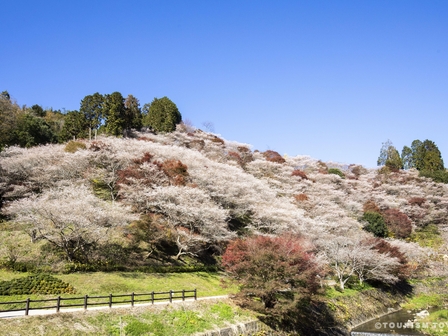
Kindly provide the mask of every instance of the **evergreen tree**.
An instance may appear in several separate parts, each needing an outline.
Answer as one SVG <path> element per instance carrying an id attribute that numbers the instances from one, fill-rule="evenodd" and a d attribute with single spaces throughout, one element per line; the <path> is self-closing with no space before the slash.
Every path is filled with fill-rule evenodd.
<path id="1" fill-rule="evenodd" d="M 368 211 L 363 214 L 362 220 L 366 221 L 368 224 L 363 228 L 367 231 L 372 233 L 377 237 L 387 237 L 388 235 L 388 229 L 382 215 L 376 212 L 372 212 Z"/>
<path id="2" fill-rule="evenodd" d="M 137 129 L 137 130 L 141 129 L 142 125 L 142 115 L 138 99 L 132 95 L 128 95 L 124 103 L 125 105 L 125 128 L 127 131 L 133 128 Z"/>
<path id="3" fill-rule="evenodd" d="M 16 104 L 11 102 L 8 92 L 6 90 L 0 94 L 0 151 L 6 146 L 12 144 L 13 138 L 13 133 L 17 126 L 18 117 L 23 113 L 19 106 Z"/>
<path id="4" fill-rule="evenodd" d="M 149 107 L 149 110 L 143 121 L 144 126 L 147 126 L 151 128 L 155 131 L 164 133 L 167 132 L 171 132 L 176 129 L 176 125 L 180 123 L 182 119 L 181 115 L 176 105 L 167 97 L 164 97 L 159 99 L 155 98 Z M 145 104 L 144 108 L 147 107 Z"/>
<path id="5" fill-rule="evenodd" d="M 90 134 L 92 130 L 97 130 L 101 124 L 103 116 L 103 107 L 104 99 L 103 95 L 102 95 L 97 92 L 96 94 L 85 96 L 81 102 L 80 111 L 84 116 L 87 122 L 88 129 Z"/>
<path id="6" fill-rule="evenodd" d="M 111 94 L 105 95 L 104 104 L 105 127 L 107 133 L 113 135 L 117 136 L 122 134 L 125 127 L 126 121 L 124 98 L 120 92 L 114 92 Z"/>
<path id="7" fill-rule="evenodd" d="M 38 145 L 43 144 L 51 143 L 56 141 L 56 137 L 52 131 L 51 127 L 46 123 L 44 119 L 34 116 L 31 114 L 23 114 L 18 119 L 17 128 L 14 130 L 13 135 L 12 144 L 21 146 L 22 147 L 30 147 Z"/>
<path id="8" fill-rule="evenodd" d="M 442 157 L 440 152 L 437 146 L 434 142 L 430 140 L 425 140 L 423 143 L 419 140 L 413 140 L 411 147 L 412 167 L 413 167 L 421 171 L 436 172 L 434 171 L 444 170 L 444 165 Z"/>
<path id="9" fill-rule="evenodd" d="M 87 131 L 88 127 L 88 123 L 84 116 L 81 112 L 75 111 L 71 111 L 66 114 L 63 127 L 59 136 L 59 141 L 67 141 L 73 139 L 73 137 L 78 138 L 83 138 L 88 136 Z"/>
<path id="10" fill-rule="evenodd" d="M 39 117 L 45 117 L 46 113 L 40 105 L 34 104 L 31 108 L 32 113 L 36 116 Z"/>
<path id="11" fill-rule="evenodd" d="M 404 146 L 402 150 L 401 157 L 401 158 L 403 165 L 403 169 L 409 169 L 413 167 L 412 150 L 412 149 L 407 146 Z"/>
<path id="12" fill-rule="evenodd" d="M 403 165 L 402 160 L 396 148 L 395 148 L 390 140 L 388 140 L 384 143 L 383 143 L 377 163 L 380 167 L 380 165 L 384 165 L 391 169 L 392 171 L 396 171 L 402 168 Z"/>

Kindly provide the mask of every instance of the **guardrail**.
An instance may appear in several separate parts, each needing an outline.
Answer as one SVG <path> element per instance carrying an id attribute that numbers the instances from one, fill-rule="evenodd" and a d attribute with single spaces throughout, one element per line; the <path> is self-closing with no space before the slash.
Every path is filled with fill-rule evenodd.
<path id="1" fill-rule="evenodd" d="M 146 302 L 154 304 L 155 301 L 161 301 L 163 300 L 171 302 L 174 300 L 180 300 L 184 301 L 187 298 L 193 298 L 197 301 L 197 289 L 193 290 L 188 290 L 160 292 L 141 293 L 121 294 L 110 294 L 106 296 L 93 296 L 85 295 L 81 297 L 63 297 L 59 296 L 51 299 L 36 299 L 36 300 L 28 298 L 26 300 L 20 301 L 0 302 L 0 305 L 15 304 L 13 305 L 24 304 L 23 308 L 3 310 L 0 310 L 0 313 L 7 312 L 24 311 L 25 315 L 29 315 L 29 310 L 56 309 L 56 312 L 59 312 L 61 308 L 83 307 L 86 311 L 89 306 L 107 306 L 112 309 L 113 304 L 117 304 L 130 303 L 133 308 L 135 303 Z M 55 302 L 55 305 L 47 306 L 31 307 L 31 303 L 42 303 L 45 302 Z M 79 301 L 82 300 L 82 303 L 71 303 L 63 304 L 63 301 Z M 120 298 L 120 300 L 114 300 L 114 298 Z M 125 300 L 126 296 L 130 300 Z M 100 301 L 104 299 L 108 301 Z"/>

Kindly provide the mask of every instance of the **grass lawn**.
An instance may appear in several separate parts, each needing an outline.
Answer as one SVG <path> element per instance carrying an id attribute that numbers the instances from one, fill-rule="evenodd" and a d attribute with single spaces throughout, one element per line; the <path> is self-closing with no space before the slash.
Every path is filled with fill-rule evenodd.
<path id="1" fill-rule="evenodd" d="M 198 297 L 224 295 L 234 293 L 238 289 L 234 286 L 223 287 L 221 280 L 225 275 L 218 273 L 195 272 L 189 273 L 174 273 L 152 274 L 133 272 L 110 272 L 112 273 L 99 272 L 89 273 L 55 274 L 54 276 L 73 286 L 76 290 L 77 296 L 86 294 L 91 295 L 106 295 L 111 293 L 116 294 L 133 292 L 138 293 L 156 291 L 181 290 L 191 290 L 196 288 L 198 291 Z M 9 280 L 30 275 L 29 273 L 23 273 L 0 270 L 0 281 Z"/>
<path id="2" fill-rule="evenodd" d="M 93 296 L 102 296 L 112 294 L 121 294 L 160 292 L 198 289 L 197 292 L 198 297 L 214 296 L 230 294 L 237 292 L 237 287 L 232 285 L 226 287 L 222 285 L 223 274 L 219 273 L 194 272 L 188 273 L 174 273 L 152 274 L 133 272 L 95 272 L 91 273 L 55 274 L 54 276 L 71 285 L 75 288 L 77 294 L 61 294 L 62 298 L 79 297 L 86 295 Z M 16 295 L 0 296 L 0 302 L 15 301 L 21 301 L 25 300 L 29 297 L 31 300 L 57 298 L 57 294 L 40 295 L 42 294 L 32 294 L 30 295 Z M 0 270 L 0 280 L 9 280 L 30 275 L 27 273 L 20 273 Z M 0 310 L 17 309 L 24 309 L 25 304 L 23 303 L 7 305 L 0 305 Z M 52 305 L 56 303 L 49 302 L 44 303 L 32 303 L 31 307 L 34 308 Z M 82 304 L 82 299 L 64 301 L 65 304 Z M 105 299 L 95 300 L 89 302 L 103 302 Z"/>
<path id="3" fill-rule="evenodd" d="M 193 302 L 169 305 L 162 307 L 153 306 L 99 311 L 90 311 L 78 313 L 65 313 L 43 316 L 33 316 L 11 319 L 0 319 L 0 327 L 3 335 L 140 335 L 191 335 L 196 333 L 228 326 L 232 324 L 254 320 L 254 315 L 237 307 L 228 300 L 221 301 Z"/>

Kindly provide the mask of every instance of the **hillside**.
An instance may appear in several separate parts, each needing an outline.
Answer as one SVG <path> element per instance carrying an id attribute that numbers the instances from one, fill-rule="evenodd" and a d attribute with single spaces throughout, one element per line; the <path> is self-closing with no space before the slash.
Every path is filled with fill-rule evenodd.
<path id="1" fill-rule="evenodd" d="M 344 246 L 360 248 L 359 243 L 374 236 L 362 228 L 367 225 L 365 212 L 380 212 L 388 225 L 387 241 L 405 254 L 414 276 L 445 275 L 446 234 L 448 199 L 448 186 L 419 176 L 416 170 L 391 172 L 315 160 L 307 156 L 283 157 L 273 151 L 252 151 L 249 145 L 222 139 L 215 135 L 180 124 L 175 132 L 157 135 L 149 132 L 135 133 L 130 138 L 100 137 L 94 141 L 79 141 L 28 148 L 10 147 L 0 153 L 1 175 L 0 191 L 3 217 L 1 254 L 5 264 L 31 264 L 56 271 L 85 267 L 89 269 L 120 268 L 132 269 L 146 266 L 215 264 L 229 240 L 252 233 L 278 235 L 286 232 L 300 234 L 310 241 L 318 261 L 327 274 L 332 274 L 330 257 L 335 242 L 344 241 Z M 372 246 L 364 247 L 372 256 Z"/>

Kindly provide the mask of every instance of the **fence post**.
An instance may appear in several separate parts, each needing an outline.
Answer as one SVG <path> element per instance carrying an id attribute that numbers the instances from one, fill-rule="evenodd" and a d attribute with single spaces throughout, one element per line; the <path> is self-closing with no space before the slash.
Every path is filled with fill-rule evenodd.
<path id="1" fill-rule="evenodd" d="M 196 302 L 197 298 L 197 289 L 194 289 L 194 299 Z"/>
<path id="2" fill-rule="evenodd" d="M 154 291 L 152 291 L 151 294 L 151 301 L 153 305 L 154 303 Z"/>
<path id="3" fill-rule="evenodd" d="M 27 316 L 29 315 L 30 305 L 30 298 L 27 298 L 26 303 L 25 311 L 25 315 Z"/>
<path id="4" fill-rule="evenodd" d="M 110 294 L 109 297 L 109 308 L 113 307 L 112 306 L 112 294 Z"/>
<path id="5" fill-rule="evenodd" d="M 173 293 L 172 289 L 171 291 L 170 289 L 169 295 L 169 299 L 170 303 L 172 303 Z"/>
<path id="6" fill-rule="evenodd" d="M 87 309 L 88 301 L 87 303 L 88 299 L 88 295 L 86 294 L 84 297 L 84 310 L 88 310 Z"/>
<path id="7" fill-rule="evenodd" d="M 60 306 L 61 298 L 59 295 L 57 298 L 56 312 L 60 312 Z"/>
<path id="8" fill-rule="evenodd" d="M 132 292 L 131 297 L 131 306 L 134 307 L 134 294 L 135 296 L 134 292 Z"/>
<path id="9" fill-rule="evenodd" d="M 185 301 L 185 291 L 183 288 L 182 293 L 182 301 Z"/>

